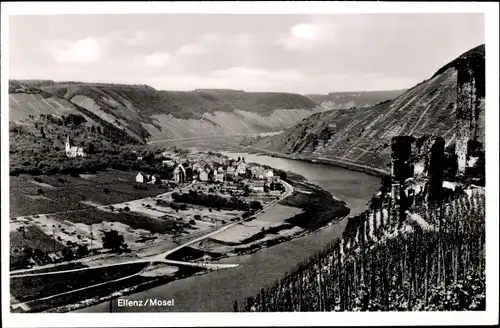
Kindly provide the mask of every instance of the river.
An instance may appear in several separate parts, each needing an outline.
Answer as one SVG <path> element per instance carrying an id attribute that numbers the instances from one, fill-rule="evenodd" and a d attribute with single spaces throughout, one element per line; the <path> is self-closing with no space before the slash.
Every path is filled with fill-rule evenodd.
<path id="1" fill-rule="evenodd" d="M 138 293 L 123 297 L 129 300 L 143 300 L 147 299 L 164 300 L 174 299 L 174 306 L 168 307 L 118 307 L 117 300 L 112 301 L 112 312 L 219 312 L 232 311 L 234 301 L 243 302 L 245 297 L 254 295 L 259 292 L 261 287 L 271 284 L 290 270 L 299 262 L 303 261 L 310 255 L 322 249 L 327 243 L 340 236 L 346 224 L 346 219 L 338 223 L 303 237 L 257 251 L 253 254 L 223 259 L 220 263 L 237 263 L 241 265 L 236 268 L 216 271 L 179 280 Z M 245 158 L 246 162 L 253 162 L 288 171 L 293 171 L 305 177 L 309 182 L 319 185 L 337 198 L 345 201 L 351 209 L 351 214 L 355 214 L 364 210 L 367 203 L 380 185 L 380 178 L 362 173 L 326 165 L 254 154 L 221 151 L 226 155 L 236 158 L 240 156 Z M 76 311 L 78 312 L 110 312 L 110 302 L 106 302 Z"/>

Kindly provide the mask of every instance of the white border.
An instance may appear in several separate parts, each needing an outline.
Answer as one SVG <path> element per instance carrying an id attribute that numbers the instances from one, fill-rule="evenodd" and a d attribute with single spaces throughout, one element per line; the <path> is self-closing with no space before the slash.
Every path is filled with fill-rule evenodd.
<path id="1" fill-rule="evenodd" d="M 2 316 L 4 327 L 18 327 L 111 326 L 138 326 L 142 327 L 163 326 L 235 326 L 256 325 L 277 326 L 286 325 L 291 326 L 371 325 L 465 325 L 498 324 L 498 228 L 498 120 L 499 97 L 498 92 L 499 24 L 498 3 L 473 3 L 469 2 L 451 3 L 434 3 L 328 2 L 268 2 L 264 3 L 246 2 L 223 2 L 201 3 L 115 2 L 92 3 L 88 2 L 57 3 L 53 2 L 1 3 L 1 110 L 1 152 L 2 248 Z M 9 220 L 8 103 L 8 15 L 87 14 L 171 13 L 182 13 L 281 14 L 386 13 L 413 13 L 485 13 L 486 31 L 486 156 L 487 166 L 486 205 L 487 221 L 486 225 L 487 263 L 487 312 L 453 312 L 429 313 L 415 312 L 393 313 L 188 313 L 148 313 L 106 314 L 66 313 L 62 319 L 60 314 L 10 314 L 9 278 L 8 243 Z"/>

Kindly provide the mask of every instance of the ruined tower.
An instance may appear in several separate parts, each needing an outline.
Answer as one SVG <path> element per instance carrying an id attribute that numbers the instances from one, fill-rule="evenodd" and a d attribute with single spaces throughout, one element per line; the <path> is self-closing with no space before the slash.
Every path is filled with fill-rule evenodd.
<path id="1" fill-rule="evenodd" d="M 483 142 L 484 128 L 484 107 L 485 85 L 484 48 L 482 54 L 480 51 L 472 52 L 460 58 L 456 66 L 457 70 L 457 87 L 456 110 L 456 117 L 457 123 L 455 152 L 457 156 L 458 164 L 458 174 L 462 175 L 465 171 L 467 165 L 468 155 L 468 145 L 470 140 Z"/>

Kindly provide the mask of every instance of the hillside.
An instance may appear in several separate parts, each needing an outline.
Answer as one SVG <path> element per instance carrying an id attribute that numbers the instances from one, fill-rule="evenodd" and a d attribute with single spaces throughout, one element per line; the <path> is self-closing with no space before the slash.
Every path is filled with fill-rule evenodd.
<path id="1" fill-rule="evenodd" d="M 285 93 L 256 93 L 240 91 L 209 89 L 193 91 L 160 91 L 146 85 L 99 84 L 76 82 L 57 82 L 45 80 L 10 80 L 10 121 L 18 121 L 31 115 L 48 114 L 58 115 L 79 112 L 112 126 L 130 139 L 140 142 L 151 140 L 185 138 L 205 136 L 218 136 L 279 131 L 289 127 L 313 113 L 323 110 L 312 101 L 301 95 Z"/>
<path id="2" fill-rule="evenodd" d="M 429 79 L 420 83 L 393 100 L 381 103 L 369 108 L 357 109 L 343 109 L 315 113 L 279 135 L 262 139 L 253 145 L 255 148 L 264 149 L 272 152 L 341 163 L 357 166 L 361 165 L 386 170 L 390 157 L 390 138 L 397 135 L 411 135 L 417 138 L 425 134 L 442 136 L 449 146 L 455 140 L 457 128 L 457 106 L 466 122 L 466 130 L 484 144 L 484 55 L 484 44 L 465 53 L 440 69 Z"/>
<path id="3" fill-rule="evenodd" d="M 406 91 L 407 90 L 386 90 L 384 91 L 370 91 L 348 92 L 331 92 L 328 94 L 306 94 L 305 96 L 324 108 L 329 110 L 336 109 L 340 109 L 363 108 L 370 107 L 382 102 L 394 99 Z"/>

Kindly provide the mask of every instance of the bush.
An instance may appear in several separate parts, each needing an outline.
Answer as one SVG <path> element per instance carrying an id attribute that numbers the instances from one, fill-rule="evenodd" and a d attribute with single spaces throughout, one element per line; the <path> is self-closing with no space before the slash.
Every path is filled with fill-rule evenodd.
<path id="1" fill-rule="evenodd" d="M 254 201 L 250 202 L 250 209 L 255 210 L 262 210 L 263 208 L 262 203 L 258 201 Z"/>
<path id="2" fill-rule="evenodd" d="M 45 192 L 41 189 L 38 189 L 37 192 L 38 194 L 42 194 Z"/>
<path id="3" fill-rule="evenodd" d="M 125 208 L 124 206 L 124 211 L 129 212 L 130 210 L 130 209 L 127 205 Z"/>
<path id="4" fill-rule="evenodd" d="M 189 224 L 192 225 L 196 225 L 196 224 L 195 220 L 191 219 L 190 221 L 189 219 Z"/>

